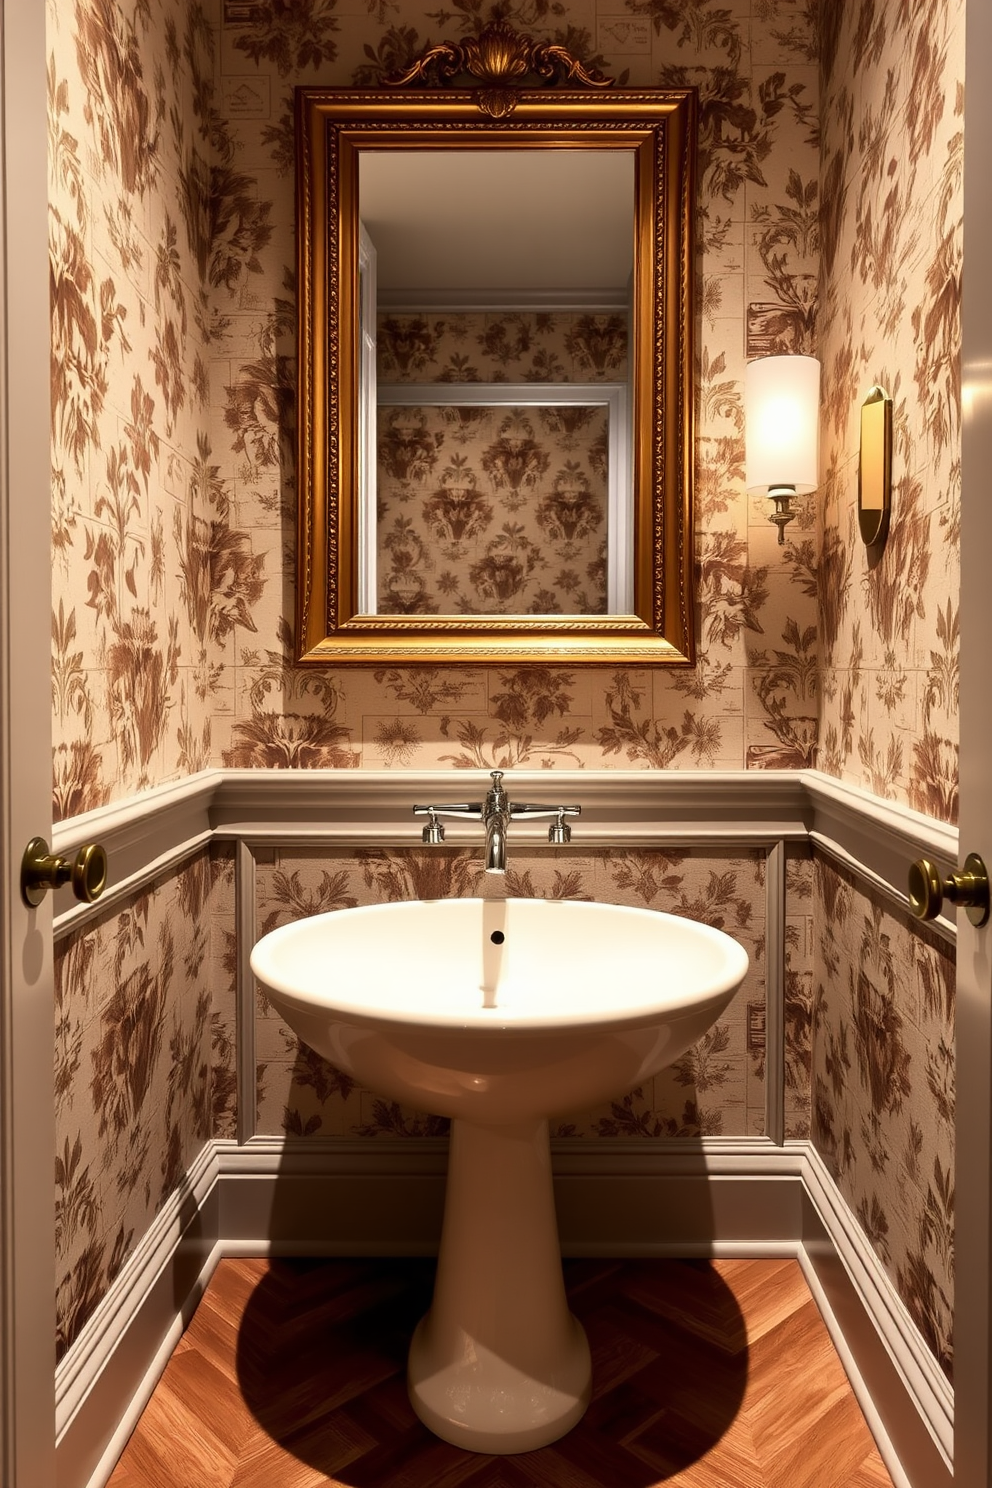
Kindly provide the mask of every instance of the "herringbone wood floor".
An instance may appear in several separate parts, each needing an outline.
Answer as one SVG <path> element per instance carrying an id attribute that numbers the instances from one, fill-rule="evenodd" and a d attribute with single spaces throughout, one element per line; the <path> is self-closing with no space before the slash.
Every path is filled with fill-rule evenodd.
<path id="1" fill-rule="evenodd" d="M 528 1454 L 496 1458 L 467 1453 L 434 1439 L 411 1412 L 404 1385 L 406 1348 L 413 1325 L 429 1304 L 433 1263 L 407 1260 L 247 1261 L 222 1261 L 110 1479 L 110 1488 L 489 1488 L 867 1488 L 892 1487 L 797 1263 L 790 1261 L 572 1261 L 565 1264 L 571 1306 L 586 1328 L 593 1354 L 594 1398 L 584 1421 L 559 1443 Z"/>

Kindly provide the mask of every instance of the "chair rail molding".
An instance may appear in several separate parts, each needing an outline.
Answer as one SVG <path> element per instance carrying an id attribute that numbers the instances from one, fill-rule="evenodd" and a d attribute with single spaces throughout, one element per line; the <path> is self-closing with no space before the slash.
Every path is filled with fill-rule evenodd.
<path id="1" fill-rule="evenodd" d="M 906 876 L 911 860 L 925 854 L 946 868 L 957 864 L 958 829 L 817 771 L 579 771 L 554 771 L 555 790 L 583 807 L 573 840 L 576 849 L 622 845 L 734 845 L 769 848 L 777 842 L 809 843 L 876 887 L 899 908 L 907 908 Z M 54 825 L 53 851 L 65 854 L 90 841 L 102 841 L 110 862 L 110 882 L 95 905 L 75 905 L 68 888 L 57 891 L 55 903 L 57 937 L 102 914 L 215 840 L 272 846 L 320 845 L 412 848 L 420 844 L 420 827 L 411 814 L 412 802 L 451 790 L 451 771 L 205 770 Z M 524 793 L 548 789 L 548 771 L 513 771 L 513 790 Z M 514 840 L 527 847 L 545 843 L 540 824 L 514 823 Z M 468 846 L 478 840 L 470 825 L 454 822 L 447 831 L 448 846 Z M 459 772 L 466 792 L 483 793 L 487 772 Z M 933 925 L 946 936 L 954 936 L 953 922 L 942 917 Z"/>

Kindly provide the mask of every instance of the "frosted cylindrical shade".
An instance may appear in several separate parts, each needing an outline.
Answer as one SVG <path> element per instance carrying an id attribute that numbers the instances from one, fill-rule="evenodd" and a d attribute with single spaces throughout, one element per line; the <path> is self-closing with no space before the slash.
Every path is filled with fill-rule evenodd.
<path id="1" fill-rule="evenodd" d="M 758 359 L 746 364 L 744 386 L 745 408 L 745 479 L 747 492 L 766 491 L 775 486 L 790 486 L 798 493 L 808 493 L 818 486 L 818 452 L 820 363 L 815 357 L 785 354 Z"/>

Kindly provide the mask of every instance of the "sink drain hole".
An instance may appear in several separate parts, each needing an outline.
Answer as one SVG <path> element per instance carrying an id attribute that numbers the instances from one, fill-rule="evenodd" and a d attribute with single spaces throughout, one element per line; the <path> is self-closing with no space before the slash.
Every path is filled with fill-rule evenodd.
<path id="1" fill-rule="evenodd" d="M 493 944 L 499 945 L 503 944 L 505 937 L 504 931 L 496 930 L 490 934 L 490 939 Z"/>

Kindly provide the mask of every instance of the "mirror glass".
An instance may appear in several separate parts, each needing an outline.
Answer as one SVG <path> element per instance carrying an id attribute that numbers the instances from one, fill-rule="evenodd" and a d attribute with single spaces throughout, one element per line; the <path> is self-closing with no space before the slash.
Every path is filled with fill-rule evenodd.
<path id="1" fill-rule="evenodd" d="M 361 151 L 359 159 L 363 360 L 360 392 L 369 443 L 362 464 L 361 610 L 377 614 L 620 614 L 632 609 L 633 551 L 630 444 L 630 330 L 634 234 L 634 155 L 629 151 Z"/>
<path id="2" fill-rule="evenodd" d="M 305 664 L 692 663 L 693 657 L 692 462 L 692 213 L 696 103 L 693 90 L 580 91 L 494 81 L 490 63 L 485 87 L 297 91 L 298 393 L 298 659 Z M 513 50 L 503 27 L 497 40 L 500 58 Z"/>

